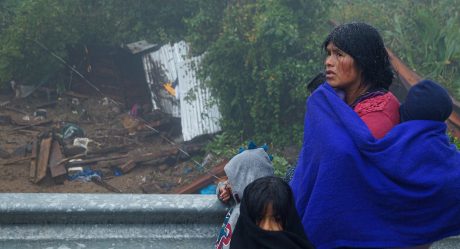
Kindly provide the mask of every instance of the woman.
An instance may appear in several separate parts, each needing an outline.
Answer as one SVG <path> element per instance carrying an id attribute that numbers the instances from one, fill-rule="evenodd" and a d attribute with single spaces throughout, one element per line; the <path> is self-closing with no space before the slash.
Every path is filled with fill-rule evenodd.
<path id="1" fill-rule="evenodd" d="M 295 204 L 306 233 L 314 246 L 319 249 L 340 248 L 427 248 L 430 243 L 452 235 L 460 234 L 460 162 L 460 154 L 446 136 L 446 126 L 443 122 L 427 120 L 415 120 L 397 125 L 399 121 L 398 102 L 388 90 L 392 77 L 389 61 L 381 37 L 373 27 L 363 23 L 350 23 L 336 27 L 323 43 L 328 55 L 325 61 L 327 82 L 314 91 L 307 102 L 307 112 L 305 117 L 304 142 L 293 178 L 290 183 L 295 199 Z"/>
<path id="2" fill-rule="evenodd" d="M 245 188 L 240 207 L 240 213 L 231 243 L 229 248 L 246 249 L 260 248 L 273 249 L 279 248 L 286 249 L 308 249 L 313 248 L 305 235 L 302 225 L 296 211 L 291 189 L 288 184 L 278 177 L 268 176 L 256 180 L 250 184 Z"/>
<path id="3" fill-rule="evenodd" d="M 344 99 L 347 104 L 355 110 L 368 127 L 375 138 L 382 138 L 393 127 L 399 123 L 399 102 L 393 94 L 388 91 L 393 79 L 393 75 L 388 55 L 382 40 L 377 30 L 371 26 L 363 23 L 350 23 L 348 24 L 339 26 L 332 31 L 323 43 L 324 48 L 327 53 L 325 64 L 325 71 L 326 79 L 329 85 L 344 93 Z"/>

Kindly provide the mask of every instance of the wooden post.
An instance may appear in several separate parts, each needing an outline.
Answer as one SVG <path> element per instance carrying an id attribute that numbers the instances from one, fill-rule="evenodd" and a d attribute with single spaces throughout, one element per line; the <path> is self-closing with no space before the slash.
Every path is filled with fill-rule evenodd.
<path id="1" fill-rule="evenodd" d="M 46 177 L 47 169 L 52 141 L 52 137 L 48 137 L 41 140 L 40 146 L 40 150 L 38 156 L 37 166 L 36 177 L 34 182 L 37 183 L 41 181 L 42 179 Z"/>

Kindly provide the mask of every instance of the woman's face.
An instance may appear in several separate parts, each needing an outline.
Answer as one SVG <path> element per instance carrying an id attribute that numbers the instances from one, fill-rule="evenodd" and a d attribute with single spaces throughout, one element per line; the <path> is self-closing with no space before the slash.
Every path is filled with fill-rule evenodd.
<path id="1" fill-rule="evenodd" d="M 325 60 L 326 74 L 326 80 L 332 87 L 341 89 L 347 91 L 359 87 L 361 82 L 361 70 L 359 70 L 356 64 L 354 59 L 348 54 L 344 52 L 337 47 L 331 42 L 326 47 L 327 56 Z"/>

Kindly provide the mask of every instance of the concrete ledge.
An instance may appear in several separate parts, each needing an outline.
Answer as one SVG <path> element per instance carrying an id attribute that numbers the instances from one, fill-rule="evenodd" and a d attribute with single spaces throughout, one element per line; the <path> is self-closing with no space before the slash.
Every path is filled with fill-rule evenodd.
<path id="1" fill-rule="evenodd" d="M 12 248 L 74 249 L 109 248 L 117 249 L 140 248 L 176 248 L 185 249 L 212 248 L 227 209 L 214 195 L 146 195 L 124 194 L 47 194 L 9 193 L 0 195 L 0 248 Z M 433 244 L 432 249 L 460 249 L 460 236 L 445 239 Z"/>
<path id="2" fill-rule="evenodd" d="M 146 195 L 124 194 L 53 194 L 9 193 L 0 195 L 0 248 L 41 248 L 45 249 L 104 248 L 122 249 L 135 248 L 178 248 L 185 249 L 212 248 L 227 210 L 225 205 L 218 201 L 215 195 Z"/>
<path id="3" fill-rule="evenodd" d="M 221 223 L 226 212 L 226 207 L 213 195 L 146 195 L 124 194 L 41 194 L 19 193 L 0 194 L 0 224 L 35 224 L 39 223 L 70 224 L 128 224 L 166 224 Z"/>

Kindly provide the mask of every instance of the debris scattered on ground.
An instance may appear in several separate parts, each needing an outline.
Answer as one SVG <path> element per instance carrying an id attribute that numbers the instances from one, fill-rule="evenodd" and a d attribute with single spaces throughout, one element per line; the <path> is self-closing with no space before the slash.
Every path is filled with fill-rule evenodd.
<path id="1" fill-rule="evenodd" d="M 127 108 L 117 105 L 107 97 L 88 96 L 73 92 L 65 92 L 54 100 L 32 94 L 26 98 L 14 99 L 7 95 L 0 95 L 0 127 L 2 131 L 0 135 L 0 192 L 77 192 L 86 193 L 105 192 L 128 193 L 190 193 L 193 189 L 196 193 L 202 188 L 216 181 L 210 174 L 221 176 L 223 171 L 222 163 L 213 168 L 218 162 L 208 155 L 204 160 L 204 142 L 171 143 L 171 141 L 180 141 L 180 134 L 170 132 L 180 130 L 180 121 L 159 112 L 149 112 L 138 107 Z M 142 112 L 142 118 L 137 117 Z"/>

